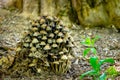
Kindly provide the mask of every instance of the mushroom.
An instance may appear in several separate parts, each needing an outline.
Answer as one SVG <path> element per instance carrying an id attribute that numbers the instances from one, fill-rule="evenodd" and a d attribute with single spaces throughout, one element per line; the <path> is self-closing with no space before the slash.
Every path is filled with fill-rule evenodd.
<path id="1" fill-rule="evenodd" d="M 41 34 L 38 32 L 34 32 L 33 36 L 37 36 L 36 37 Z"/>
<path id="2" fill-rule="evenodd" d="M 37 38 L 33 38 L 32 43 L 38 43 L 39 42 Z"/>
<path id="3" fill-rule="evenodd" d="M 47 26 L 46 29 L 47 31 L 51 31 L 52 30 L 50 26 Z"/>
<path id="4" fill-rule="evenodd" d="M 31 29 L 33 32 L 38 31 L 38 28 L 36 27 L 34 27 Z"/>
<path id="5" fill-rule="evenodd" d="M 52 43 L 52 39 L 48 39 L 47 41 L 50 45 Z"/>
<path id="6" fill-rule="evenodd" d="M 42 40 L 46 40 L 47 38 L 48 37 L 44 36 L 43 35 Z"/>
<path id="7" fill-rule="evenodd" d="M 69 58 L 65 55 L 64 55 L 60 58 L 63 60 L 67 60 Z"/>
<path id="8" fill-rule="evenodd" d="M 62 43 L 63 41 L 63 39 L 61 38 L 59 38 L 55 41 L 58 43 Z"/>
<path id="9" fill-rule="evenodd" d="M 29 43 L 24 43 L 23 46 L 27 48 L 29 47 Z"/>
<path id="10" fill-rule="evenodd" d="M 40 45 L 44 46 L 45 45 L 47 44 L 43 41 L 41 41 Z"/>
<path id="11" fill-rule="evenodd" d="M 55 34 L 51 33 L 50 32 L 49 37 L 53 38 L 55 36 L 53 35 Z"/>
<path id="12" fill-rule="evenodd" d="M 58 45 L 54 43 L 55 44 L 52 44 L 53 49 L 54 48 L 58 47 Z"/>
<path id="13" fill-rule="evenodd" d="M 47 32 L 43 30 L 42 31 L 41 29 L 40 34 L 47 34 Z"/>
<path id="14" fill-rule="evenodd" d="M 29 49 L 33 52 L 35 52 L 37 49 L 35 47 L 31 47 L 31 49 Z"/>
<path id="15" fill-rule="evenodd" d="M 47 26 L 46 24 L 42 24 L 41 26 L 44 30 Z"/>
<path id="16" fill-rule="evenodd" d="M 46 50 L 50 50 L 51 48 L 49 44 L 48 44 L 42 49 Z"/>
<path id="17" fill-rule="evenodd" d="M 45 19 L 40 19 L 40 24 L 41 24 L 45 23 Z"/>
<path id="18" fill-rule="evenodd" d="M 60 31 L 58 34 L 59 37 L 62 37 L 63 35 L 62 31 L 61 33 Z"/>

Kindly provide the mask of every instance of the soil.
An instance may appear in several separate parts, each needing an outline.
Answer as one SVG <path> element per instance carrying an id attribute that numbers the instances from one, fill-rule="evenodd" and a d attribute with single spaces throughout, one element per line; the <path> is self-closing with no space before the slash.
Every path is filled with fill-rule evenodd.
<path id="1" fill-rule="evenodd" d="M 84 40 L 87 36 L 91 37 L 91 38 L 96 36 L 97 35 L 101 36 L 101 38 L 96 42 L 95 46 L 98 52 L 98 54 L 101 59 L 108 58 L 113 58 L 117 64 L 120 64 L 120 34 L 116 29 L 111 27 L 112 28 L 107 28 L 100 26 L 101 27 L 88 28 L 90 27 L 83 28 L 82 26 L 78 25 L 73 25 L 72 29 L 71 27 L 69 32 L 73 37 L 76 44 L 75 53 L 76 58 L 72 63 L 71 69 L 66 73 L 63 75 L 57 75 L 50 73 L 46 73 L 36 76 L 27 77 L 11 78 L 8 74 L 7 76 L 5 75 L 2 76 L 3 80 L 79 80 L 79 78 L 80 74 L 91 69 L 90 65 L 87 60 L 82 57 L 83 49 L 84 51 L 85 47 L 79 43 Z M 21 37 L 23 32 L 30 27 L 31 18 L 25 18 L 21 16 L 16 12 L 18 11 L 13 11 L 15 12 L 4 12 L 6 13 L 4 16 L 4 13 L 0 13 L 1 14 L 0 17 L 0 58 L 9 54 L 13 55 L 14 57 L 15 53 L 15 49 L 18 42 L 20 42 Z M 101 67 L 103 71 L 108 67 L 111 65 L 109 64 L 105 64 Z M 119 75 L 117 76 L 116 76 L 115 80 L 120 80 L 120 75 Z M 92 80 L 91 77 L 85 77 L 87 78 L 83 80 Z M 0 70 L 1 72 L 1 68 Z M 119 66 L 120 68 L 120 65 Z"/>

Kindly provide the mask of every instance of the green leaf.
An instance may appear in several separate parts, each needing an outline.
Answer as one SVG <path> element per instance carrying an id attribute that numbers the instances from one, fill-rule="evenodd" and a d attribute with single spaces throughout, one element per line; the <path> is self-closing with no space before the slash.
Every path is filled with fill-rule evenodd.
<path id="1" fill-rule="evenodd" d="M 84 40 L 86 41 L 82 41 L 81 44 L 87 46 L 91 46 L 91 41 L 90 37 L 88 37 Z"/>
<path id="2" fill-rule="evenodd" d="M 83 55 L 84 57 L 90 52 L 91 48 L 87 48 L 83 51 Z"/>
<path id="3" fill-rule="evenodd" d="M 117 75 L 118 73 L 115 67 L 116 66 L 110 66 L 105 72 L 109 75 Z"/>
<path id="4" fill-rule="evenodd" d="M 97 54 L 97 50 L 95 48 L 91 48 L 91 51 L 93 54 Z"/>
<path id="5" fill-rule="evenodd" d="M 90 57 L 90 63 L 94 70 L 99 71 L 100 69 L 100 67 L 98 63 L 98 57 L 94 56 L 95 57 Z"/>
<path id="6" fill-rule="evenodd" d="M 99 80 L 105 80 L 106 76 L 106 74 L 104 72 L 99 78 Z"/>
<path id="7" fill-rule="evenodd" d="M 114 59 L 110 58 L 102 60 L 99 61 L 99 65 L 100 67 L 103 63 L 107 62 L 112 64 L 115 63 Z"/>
<path id="8" fill-rule="evenodd" d="M 80 76 L 80 79 L 83 79 L 84 76 L 89 75 L 95 75 L 96 73 L 96 71 L 95 70 L 92 70 L 88 71 L 84 73 Z"/>

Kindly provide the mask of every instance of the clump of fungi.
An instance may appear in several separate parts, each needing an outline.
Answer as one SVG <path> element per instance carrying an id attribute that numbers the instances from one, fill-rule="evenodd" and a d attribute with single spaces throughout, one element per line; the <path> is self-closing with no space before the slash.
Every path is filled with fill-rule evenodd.
<path id="1" fill-rule="evenodd" d="M 73 58 L 72 53 L 73 53 L 73 49 L 74 45 L 73 46 L 73 41 L 72 37 L 68 34 L 68 28 L 64 26 L 63 25 L 59 20 L 58 18 L 49 16 L 43 16 L 36 20 L 31 22 L 32 26 L 25 32 L 21 42 L 18 45 L 16 51 L 17 53 L 14 61 L 14 65 L 11 66 L 13 72 L 18 74 L 28 72 L 33 72 L 40 73 L 45 70 L 50 70 L 55 73 L 58 74 L 62 74 L 66 72 L 70 67 L 71 63 L 71 59 Z M 23 67 L 25 69 L 23 69 L 19 67 Z M 14 70 L 15 69 L 17 70 Z"/>

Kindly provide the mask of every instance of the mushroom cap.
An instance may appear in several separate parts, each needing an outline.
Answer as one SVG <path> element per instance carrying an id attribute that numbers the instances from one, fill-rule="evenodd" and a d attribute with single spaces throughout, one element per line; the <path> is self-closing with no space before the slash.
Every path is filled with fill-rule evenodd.
<path id="1" fill-rule="evenodd" d="M 47 44 L 43 41 L 41 41 L 40 45 L 44 46 L 45 45 Z"/>
<path id="2" fill-rule="evenodd" d="M 51 33 L 50 32 L 49 37 L 53 38 L 55 36 L 53 35 L 55 34 Z"/>
<path id="3" fill-rule="evenodd" d="M 30 46 L 29 43 L 23 43 L 23 46 L 27 48 L 28 47 Z"/>
<path id="4" fill-rule="evenodd" d="M 38 29 L 37 27 L 36 27 L 34 27 L 30 29 L 34 32 L 39 30 Z"/>
<path id="5" fill-rule="evenodd" d="M 40 48 L 40 44 L 36 44 L 36 48 Z"/>
<path id="6" fill-rule="evenodd" d="M 48 37 L 44 36 L 43 35 L 42 40 L 46 40 L 47 38 Z"/>
<path id="7" fill-rule="evenodd" d="M 34 31 L 33 36 L 39 36 L 41 34 L 39 32 L 35 32 Z"/>
<path id="8" fill-rule="evenodd" d="M 61 38 L 59 38 L 55 41 L 58 43 L 62 43 L 63 41 L 63 39 Z"/>
<path id="9" fill-rule="evenodd" d="M 58 45 L 54 43 L 55 44 L 52 44 L 53 49 L 54 48 L 58 47 Z"/>
<path id="10" fill-rule="evenodd" d="M 38 43 L 39 42 L 37 38 L 33 38 L 32 43 Z"/>
<path id="11" fill-rule="evenodd" d="M 52 39 L 48 39 L 47 42 L 50 44 L 53 42 Z"/>
<path id="12" fill-rule="evenodd" d="M 31 47 L 31 49 L 29 49 L 33 52 L 35 52 L 37 49 L 35 47 Z"/>
<path id="13" fill-rule="evenodd" d="M 67 52 L 69 51 L 65 48 L 63 48 L 63 52 Z"/>
<path id="14" fill-rule="evenodd" d="M 59 31 L 57 30 L 56 29 L 54 33 L 57 34 L 58 34 Z"/>
<path id="15" fill-rule="evenodd" d="M 48 44 L 42 49 L 46 50 L 50 50 L 51 48 L 49 44 Z"/>
<path id="16" fill-rule="evenodd" d="M 62 51 L 58 53 L 61 55 L 65 53 Z"/>
<path id="17" fill-rule="evenodd" d="M 44 30 L 47 26 L 46 24 L 42 24 L 41 26 Z"/>
<path id="18" fill-rule="evenodd" d="M 41 18 L 40 20 L 40 24 L 41 24 L 45 23 L 45 19 Z"/>
<path id="19" fill-rule="evenodd" d="M 59 31 L 58 36 L 62 37 L 64 35 L 62 34 L 64 33 L 60 32 Z"/>
<path id="20" fill-rule="evenodd" d="M 59 61 L 54 61 L 53 64 L 59 64 Z"/>
<path id="21" fill-rule="evenodd" d="M 24 41 L 25 42 L 31 42 L 31 40 L 29 36 L 27 36 Z"/>
<path id="22" fill-rule="evenodd" d="M 50 26 L 47 26 L 46 29 L 47 31 L 51 31 L 52 30 Z"/>
<path id="23" fill-rule="evenodd" d="M 42 31 L 41 29 L 40 34 L 47 34 L 47 32 L 43 30 Z"/>
<path id="24" fill-rule="evenodd" d="M 63 60 L 67 60 L 69 58 L 65 55 L 64 55 L 60 58 Z"/>

